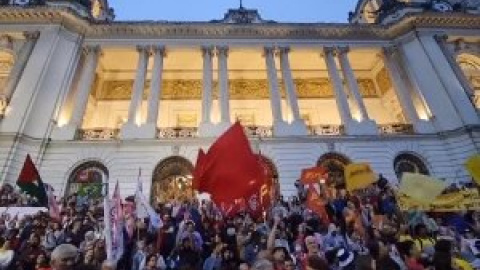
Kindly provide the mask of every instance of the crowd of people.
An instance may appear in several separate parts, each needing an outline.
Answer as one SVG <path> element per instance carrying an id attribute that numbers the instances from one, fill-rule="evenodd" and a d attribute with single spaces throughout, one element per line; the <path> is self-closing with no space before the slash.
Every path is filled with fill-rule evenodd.
<path id="1" fill-rule="evenodd" d="M 86 198 L 73 194 L 61 200 L 61 219 L 52 219 L 46 211 L 31 215 L 9 215 L 7 209 L 16 206 L 28 207 L 35 206 L 35 200 L 19 192 L 17 188 L 6 184 L 0 188 L 0 205 L 5 210 L 0 216 L 0 270 L 10 269 L 21 270 L 64 270 L 69 269 L 96 270 L 158 270 L 173 269 L 196 270 L 231 270 L 235 269 L 276 270 L 420 270 L 424 269 L 447 270 L 459 270 L 480 269 L 480 240 L 476 240 L 480 232 L 480 212 L 469 211 L 450 213 L 425 213 L 412 209 L 406 212 L 400 211 L 393 188 L 384 181 L 379 181 L 368 188 L 350 193 L 340 185 L 330 189 L 328 198 L 325 202 L 325 215 L 309 209 L 305 190 L 298 184 L 298 195 L 287 198 L 279 196 L 268 211 L 262 217 L 254 217 L 246 212 L 240 212 L 231 217 L 225 217 L 211 201 L 194 199 L 183 201 L 171 201 L 154 205 L 156 213 L 161 217 L 163 226 L 155 229 L 148 218 L 135 218 L 135 211 L 126 211 L 123 233 L 123 252 L 121 258 L 117 261 L 107 259 L 103 198 Z M 132 198 L 126 199 L 125 204 L 132 205 Z"/>

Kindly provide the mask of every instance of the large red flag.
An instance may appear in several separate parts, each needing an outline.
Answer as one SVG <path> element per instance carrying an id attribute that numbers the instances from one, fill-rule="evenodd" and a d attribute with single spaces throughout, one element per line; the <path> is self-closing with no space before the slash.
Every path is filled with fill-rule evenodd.
<path id="1" fill-rule="evenodd" d="M 195 167 L 193 173 L 192 187 L 194 190 L 198 190 L 199 192 L 203 192 L 205 191 L 203 186 L 202 185 L 201 177 L 202 177 L 205 164 L 206 156 L 203 150 L 199 148 L 199 150 Z"/>
<path id="2" fill-rule="evenodd" d="M 253 208 L 259 207 L 260 197 L 256 200 L 250 198 L 259 192 L 265 183 L 265 176 L 263 168 L 258 159 L 251 149 L 247 138 L 244 133 L 242 126 L 237 122 L 222 135 L 217 140 L 210 148 L 206 155 L 202 155 L 200 151 L 195 170 L 196 181 L 195 185 L 199 191 L 210 193 L 212 200 L 223 210 L 225 215 L 231 215 L 239 210 L 238 202 L 245 198 L 247 205 L 251 199 Z"/>
<path id="3" fill-rule="evenodd" d="M 306 204 L 307 208 L 316 213 L 321 218 L 323 222 L 329 223 L 329 217 L 326 210 L 325 206 L 326 204 L 324 200 L 320 196 L 317 192 L 314 187 L 310 186 L 308 190 L 307 196 L 307 200 Z"/>

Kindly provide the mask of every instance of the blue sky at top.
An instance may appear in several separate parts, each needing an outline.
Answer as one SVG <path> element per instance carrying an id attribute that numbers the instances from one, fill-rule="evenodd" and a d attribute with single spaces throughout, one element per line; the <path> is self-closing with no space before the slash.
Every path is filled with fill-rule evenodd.
<path id="1" fill-rule="evenodd" d="M 116 20 L 162 20 L 185 21 L 208 21 L 212 19 L 221 19 L 228 8 L 235 8 L 239 6 L 239 0 L 109 0 L 110 6 L 115 9 L 116 16 Z M 348 17 L 348 12 L 354 9 L 357 0 L 243 0 L 245 7 L 258 9 L 263 19 L 274 20 L 281 22 L 346 22 Z"/>

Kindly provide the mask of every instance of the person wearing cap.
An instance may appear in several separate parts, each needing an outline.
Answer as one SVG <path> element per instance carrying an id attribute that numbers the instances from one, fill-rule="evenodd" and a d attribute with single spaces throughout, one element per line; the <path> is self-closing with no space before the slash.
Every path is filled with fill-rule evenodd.
<path id="1" fill-rule="evenodd" d="M 340 270 L 355 270 L 356 266 L 355 261 L 355 255 L 351 252 L 344 248 L 340 248 L 337 253 L 337 257 L 338 265 Z"/>
<path id="2" fill-rule="evenodd" d="M 74 246 L 70 244 L 61 244 L 54 249 L 51 255 L 51 260 L 50 262 L 52 270 L 70 270 L 75 266 L 76 262 L 78 249 Z"/>

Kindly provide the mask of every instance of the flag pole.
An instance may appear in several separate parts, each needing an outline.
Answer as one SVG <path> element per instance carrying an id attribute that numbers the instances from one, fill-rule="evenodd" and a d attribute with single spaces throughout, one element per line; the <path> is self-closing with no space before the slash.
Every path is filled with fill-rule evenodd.
<path id="1" fill-rule="evenodd" d="M 104 199 L 104 212 L 105 234 L 105 243 L 107 256 L 107 260 L 111 261 L 113 259 L 112 248 L 112 244 L 111 223 L 110 210 L 109 195 L 108 178 L 109 177 L 104 174 L 103 180 L 103 184 L 104 192 L 103 191 Z"/>

